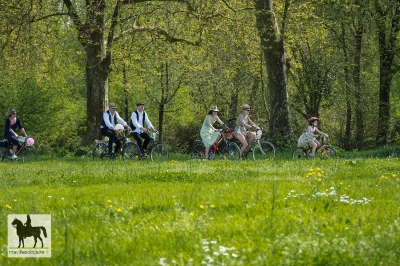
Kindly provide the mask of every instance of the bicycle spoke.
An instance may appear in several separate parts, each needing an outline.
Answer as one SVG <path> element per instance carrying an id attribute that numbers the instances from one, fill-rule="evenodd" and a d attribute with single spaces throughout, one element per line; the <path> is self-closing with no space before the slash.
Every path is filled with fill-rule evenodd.
<path id="1" fill-rule="evenodd" d="M 205 159 L 205 147 L 203 143 L 195 143 L 191 150 L 191 159 Z"/>
<path id="2" fill-rule="evenodd" d="M 37 161 L 38 159 L 38 154 L 36 150 L 33 146 L 26 146 L 21 150 L 20 155 L 20 157 L 23 162 L 32 161 Z"/>
<path id="3" fill-rule="evenodd" d="M 306 159 L 308 158 L 307 151 L 307 150 L 301 147 L 298 147 L 294 149 L 292 153 L 292 158 L 295 159 Z"/>
<path id="4" fill-rule="evenodd" d="M 103 159 L 104 157 L 108 156 L 108 145 L 105 143 L 101 141 L 98 141 L 96 144 L 92 154 L 93 160 L 99 159 Z"/>
<path id="5" fill-rule="evenodd" d="M 122 158 L 126 160 L 140 160 L 141 158 L 141 153 L 139 147 L 136 143 L 130 142 L 126 144 L 125 145 L 122 152 Z"/>
<path id="6" fill-rule="evenodd" d="M 160 143 L 156 143 L 151 150 L 150 156 L 152 161 L 167 161 L 169 158 L 169 153 L 168 149 L 164 144 Z"/>
<path id="7" fill-rule="evenodd" d="M 256 160 L 261 160 L 272 159 L 275 157 L 276 151 L 276 150 L 273 144 L 267 141 L 258 141 L 254 147 L 253 150 L 253 159 Z"/>

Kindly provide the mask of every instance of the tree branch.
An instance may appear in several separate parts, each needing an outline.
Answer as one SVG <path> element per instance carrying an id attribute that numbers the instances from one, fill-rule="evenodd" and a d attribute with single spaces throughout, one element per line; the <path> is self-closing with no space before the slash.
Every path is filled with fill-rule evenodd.
<path id="1" fill-rule="evenodd" d="M 68 14 L 74 23 L 79 33 L 80 33 L 79 36 L 84 35 L 85 31 L 85 28 L 80 19 L 77 13 L 77 11 L 73 5 L 70 0 L 63 0 L 63 1 L 66 6 L 68 10 Z M 83 46 L 87 45 L 86 44 L 85 42 L 86 42 L 82 37 L 78 37 Z"/>
<path id="2" fill-rule="evenodd" d="M 167 42 L 173 43 L 180 42 L 185 43 L 190 45 L 199 46 L 202 41 L 201 36 L 202 38 L 202 33 L 201 31 L 199 40 L 195 41 L 191 41 L 181 38 L 176 37 L 172 35 L 164 29 L 160 28 L 156 26 L 141 27 L 137 26 L 134 25 L 131 29 L 125 31 L 119 35 L 115 37 L 114 41 L 115 40 L 119 39 L 128 34 L 132 34 L 136 32 L 154 32 L 165 37 Z"/>

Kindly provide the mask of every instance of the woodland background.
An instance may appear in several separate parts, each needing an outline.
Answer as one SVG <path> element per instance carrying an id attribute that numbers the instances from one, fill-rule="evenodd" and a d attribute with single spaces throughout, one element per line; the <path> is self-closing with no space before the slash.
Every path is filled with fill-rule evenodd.
<path id="1" fill-rule="evenodd" d="M 400 137 L 400 94 L 399 57 L 400 3 L 392 0 L 318 0 L 312 1 L 292 0 L 178 0 L 174 1 L 96 0 L 77 1 L 63 0 L 4 0 L 0 4 L 0 113 L 6 115 L 10 108 L 15 108 L 27 131 L 41 148 L 73 152 L 82 145 L 88 146 L 98 137 L 101 117 L 109 102 L 115 102 L 122 117 L 127 121 L 137 102 L 142 101 L 154 125 L 162 131 L 162 138 L 174 151 L 186 151 L 194 139 L 198 138 L 203 119 L 211 106 L 218 105 L 220 118 L 225 122 L 235 120 L 245 102 L 252 106 L 252 121 L 268 130 L 268 137 L 280 148 L 292 148 L 308 123 L 306 119 L 313 115 L 321 118 L 319 128 L 331 136 L 330 143 L 345 150 L 359 150 L 398 142 Z"/>

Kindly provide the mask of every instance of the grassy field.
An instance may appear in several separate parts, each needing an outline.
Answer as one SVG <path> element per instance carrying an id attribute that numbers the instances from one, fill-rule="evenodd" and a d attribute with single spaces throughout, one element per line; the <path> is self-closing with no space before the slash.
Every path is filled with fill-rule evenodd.
<path id="1" fill-rule="evenodd" d="M 240 162 L 218 161 L 207 162 L 190 160 L 184 156 L 172 157 L 170 162 L 156 163 L 148 162 L 126 162 L 119 160 L 93 161 L 89 158 L 68 158 L 56 159 L 42 156 L 38 162 L 28 163 L 0 162 L 0 242 L 1 248 L 0 265 L 400 265 L 400 198 L 399 191 L 400 163 L 397 157 L 379 158 L 369 158 L 360 154 L 348 153 L 337 159 L 292 161 L 289 154 L 279 156 L 273 161 L 244 161 Z M 7 214 L 27 214 L 50 214 L 52 219 L 52 258 L 7 258 Z M 25 238 L 26 246 L 33 245 L 33 238 Z"/>

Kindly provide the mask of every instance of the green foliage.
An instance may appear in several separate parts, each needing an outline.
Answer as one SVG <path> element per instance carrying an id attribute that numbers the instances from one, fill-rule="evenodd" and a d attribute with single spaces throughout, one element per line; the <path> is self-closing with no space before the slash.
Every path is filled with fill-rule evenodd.
<path id="1" fill-rule="evenodd" d="M 297 161 L 280 159 L 266 162 L 245 161 L 241 162 L 173 160 L 167 163 L 155 164 L 148 161 L 128 162 L 117 160 L 105 160 L 95 163 L 89 158 L 81 158 L 57 160 L 49 159 L 27 164 L 15 163 L 11 169 L 8 163 L 1 163 L 0 200 L 0 241 L 7 244 L 7 215 L 15 213 L 52 214 L 52 258 L 46 259 L 46 263 L 57 264 L 83 264 L 198 265 L 202 264 L 249 265 L 352 265 L 356 264 L 371 265 L 385 264 L 396 265 L 399 260 L 399 209 L 398 198 L 399 181 L 398 158 L 372 159 L 359 158 L 355 159 L 316 160 Z M 16 261 L 1 255 L 0 265 L 13 265 Z M 37 264 L 38 260 L 24 260 L 25 265 Z M 25 238 L 26 246 L 32 245 L 32 238 Z"/>

